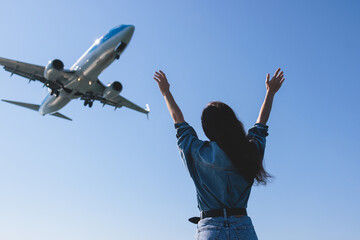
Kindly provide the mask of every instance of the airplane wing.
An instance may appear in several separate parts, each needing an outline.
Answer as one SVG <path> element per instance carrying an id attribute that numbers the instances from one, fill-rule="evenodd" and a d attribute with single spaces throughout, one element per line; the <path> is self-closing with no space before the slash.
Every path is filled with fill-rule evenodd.
<path id="1" fill-rule="evenodd" d="M 112 106 L 116 108 L 120 108 L 120 107 L 124 106 L 131 109 L 135 110 L 142 113 L 148 114 L 150 111 L 148 106 L 147 104 L 146 109 L 143 108 L 133 103 L 127 99 L 119 95 L 110 100 L 103 98 L 99 100 L 101 103 Z"/>
<path id="2" fill-rule="evenodd" d="M 0 65 L 4 66 L 4 69 L 9 72 L 11 72 L 11 76 L 14 74 L 24 77 L 29 79 L 29 82 L 37 80 L 44 84 L 48 82 L 46 78 L 44 76 L 44 71 L 45 67 L 43 66 L 36 65 L 9 59 L 3 58 L 0 57 Z M 72 76 L 72 72 L 64 70 L 64 79 L 66 79 Z"/>
<path id="3" fill-rule="evenodd" d="M 118 108 L 125 106 L 126 107 L 142 113 L 148 114 L 150 111 L 149 107 L 147 104 L 145 109 L 139 106 L 125 98 L 120 95 L 117 96 L 110 99 L 107 99 L 103 97 L 102 96 L 103 91 L 104 93 L 105 87 L 98 79 L 96 82 L 96 89 L 97 89 L 95 98 L 93 99 L 100 101 L 101 103 L 105 105 L 109 105 L 115 107 L 115 109 Z"/>
<path id="4" fill-rule="evenodd" d="M 45 84 L 46 80 L 44 76 L 44 71 L 45 67 L 37 65 L 21 62 L 4 58 L 0 58 L 0 65 L 4 66 L 4 70 L 11 72 L 11 75 L 16 74 L 29 79 L 30 80 L 37 80 Z"/>

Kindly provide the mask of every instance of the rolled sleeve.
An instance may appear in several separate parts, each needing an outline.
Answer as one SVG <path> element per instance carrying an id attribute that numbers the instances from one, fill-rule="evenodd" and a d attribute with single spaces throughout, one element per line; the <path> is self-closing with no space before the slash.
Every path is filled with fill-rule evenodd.
<path id="1" fill-rule="evenodd" d="M 268 135 L 268 126 L 263 124 L 257 123 L 250 129 L 249 129 L 247 137 L 248 137 L 249 141 L 254 143 L 256 146 L 258 150 L 261 155 L 264 155 L 264 153 L 266 142 L 266 138 Z"/>
<path id="2" fill-rule="evenodd" d="M 181 122 L 183 123 L 177 123 L 175 124 L 175 128 L 177 131 L 176 138 L 177 136 L 177 145 L 180 152 L 181 157 L 183 160 L 185 167 L 190 171 L 190 175 L 194 165 L 194 159 L 193 157 L 197 150 L 203 142 L 203 141 L 199 140 L 197 135 L 194 129 L 186 122 Z"/>

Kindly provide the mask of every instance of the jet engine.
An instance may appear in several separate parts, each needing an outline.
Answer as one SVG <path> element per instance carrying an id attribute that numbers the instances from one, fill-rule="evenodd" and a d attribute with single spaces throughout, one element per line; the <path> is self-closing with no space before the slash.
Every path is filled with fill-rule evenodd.
<path id="1" fill-rule="evenodd" d="M 108 85 L 105 89 L 103 95 L 104 98 L 110 99 L 115 97 L 119 95 L 123 88 L 121 83 L 117 81 L 112 82 L 114 83 L 108 84 Z"/>
<path id="2" fill-rule="evenodd" d="M 62 61 L 58 59 L 54 59 L 56 60 L 49 61 L 49 62 L 45 68 L 44 72 L 44 76 L 47 80 L 51 81 L 55 81 L 60 77 L 62 72 L 64 68 L 64 65 Z"/>

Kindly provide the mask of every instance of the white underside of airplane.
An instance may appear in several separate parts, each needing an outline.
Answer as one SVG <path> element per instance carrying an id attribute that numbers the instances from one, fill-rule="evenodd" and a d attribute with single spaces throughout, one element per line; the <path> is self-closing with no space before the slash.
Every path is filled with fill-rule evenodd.
<path id="1" fill-rule="evenodd" d="M 46 67 L 3 58 L 0 58 L 0 65 L 4 66 L 5 70 L 11 72 L 11 75 L 16 74 L 29 79 L 29 82 L 34 81 L 39 81 L 49 88 L 50 93 L 46 97 L 41 105 L 32 104 L 7 100 L 1 100 L 3 101 L 37 111 L 42 115 L 48 114 L 65 119 L 72 120 L 59 112 L 57 112 L 72 100 L 79 98 L 84 101 L 84 105 L 92 107 L 94 101 L 98 101 L 105 105 L 109 105 L 118 108 L 124 106 L 142 113 L 149 114 L 149 108 L 147 104 L 145 109 L 131 102 L 120 95 L 122 88 L 122 84 L 116 81 L 106 86 L 99 81 L 98 77 L 102 71 L 110 65 L 115 59 L 119 59 L 121 54 L 129 43 L 131 39 L 135 29 L 133 25 L 120 25 L 96 40 L 94 44 L 87 50 L 69 70 L 64 70 L 64 65 L 60 60 L 56 59 L 49 62 Z"/>

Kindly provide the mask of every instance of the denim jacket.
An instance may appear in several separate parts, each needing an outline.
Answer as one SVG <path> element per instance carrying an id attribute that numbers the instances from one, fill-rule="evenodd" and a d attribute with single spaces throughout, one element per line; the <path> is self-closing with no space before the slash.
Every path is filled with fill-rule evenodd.
<path id="1" fill-rule="evenodd" d="M 189 172 L 192 179 L 196 187 L 198 207 L 201 211 L 226 208 L 246 208 L 251 189 L 250 183 L 243 178 L 237 171 L 235 167 L 222 149 L 213 141 L 205 141 L 199 140 L 195 131 L 187 122 L 175 123 L 177 142 L 178 147 L 185 166 Z M 268 126 L 258 123 L 252 128 L 248 130 L 248 139 L 256 144 L 259 153 L 263 156 L 265 147 L 265 138 L 267 135 Z"/>

